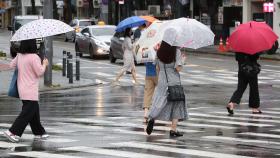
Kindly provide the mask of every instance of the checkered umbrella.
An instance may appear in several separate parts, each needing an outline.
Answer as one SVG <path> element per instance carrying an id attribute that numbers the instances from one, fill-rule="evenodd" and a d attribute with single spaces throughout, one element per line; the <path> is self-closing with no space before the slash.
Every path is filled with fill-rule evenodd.
<path id="1" fill-rule="evenodd" d="M 73 31 L 73 28 L 61 21 L 53 19 L 37 19 L 39 20 L 35 20 L 26 24 L 21 27 L 16 32 L 12 37 L 10 41 L 20 41 L 24 40 L 40 38 L 47 37 L 55 35 L 62 34 L 68 32 Z"/>

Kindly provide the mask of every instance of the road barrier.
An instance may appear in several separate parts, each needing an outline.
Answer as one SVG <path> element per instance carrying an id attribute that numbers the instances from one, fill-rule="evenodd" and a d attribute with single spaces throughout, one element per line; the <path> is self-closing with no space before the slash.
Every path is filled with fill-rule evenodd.
<path id="1" fill-rule="evenodd" d="M 69 83 L 72 84 L 73 82 L 73 57 L 70 53 L 69 57 L 68 62 L 69 60 Z"/>
<path id="2" fill-rule="evenodd" d="M 66 57 L 67 59 L 66 55 L 66 51 L 64 50 L 63 50 L 63 57 L 62 70 L 62 76 L 66 76 Z"/>
<path id="3" fill-rule="evenodd" d="M 69 52 L 67 52 L 67 64 L 66 62 L 67 68 L 67 78 L 69 78 L 69 56 L 72 54 Z"/>

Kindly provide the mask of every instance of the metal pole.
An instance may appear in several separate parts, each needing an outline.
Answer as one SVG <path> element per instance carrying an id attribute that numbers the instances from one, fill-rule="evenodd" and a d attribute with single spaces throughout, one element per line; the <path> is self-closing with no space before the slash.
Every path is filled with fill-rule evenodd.
<path id="1" fill-rule="evenodd" d="M 67 78 L 69 78 L 70 70 L 69 61 L 70 59 L 69 58 L 71 54 L 69 53 L 71 52 L 67 52 L 67 59 L 66 57 L 67 63 L 66 62 L 67 67 L 66 65 L 67 69 Z"/>
<path id="2" fill-rule="evenodd" d="M 52 84 L 52 75 L 53 53 L 53 48 L 52 37 L 48 37 L 46 38 L 45 39 L 45 52 L 46 56 L 49 61 L 49 65 L 47 69 L 46 70 L 44 77 L 44 84 L 47 86 L 51 86 Z M 52 19 L 53 17 L 53 13 L 52 9 L 53 7 L 52 0 L 44 0 L 43 11 L 43 15 L 44 19 Z"/>
<path id="3" fill-rule="evenodd" d="M 80 79 L 80 56 L 79 52 L 76 52 L 76 80 L 79 81 Z"/>
<path id="4" fill-rule="evenodd" d="M 67 51 L 63 50 L 63 65 L 62 76 L 66 76 L 66 52 Z"/>
<path id="5" fill-rule="evenodd" d="M 69 55 L 69 83 L 72 84 L 73 82 L 73 56 L 71 55 Z"/>

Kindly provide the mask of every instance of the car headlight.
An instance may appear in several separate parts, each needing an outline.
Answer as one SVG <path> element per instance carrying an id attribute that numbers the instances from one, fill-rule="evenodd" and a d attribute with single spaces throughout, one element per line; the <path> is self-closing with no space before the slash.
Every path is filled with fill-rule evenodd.
<path id="1" fill-rule="evenodd" d="M 97 51 L 97 53 L 101 54 L 101 52 L 102 54 L 104 50 L 102 48 L 98 48 Z"/>

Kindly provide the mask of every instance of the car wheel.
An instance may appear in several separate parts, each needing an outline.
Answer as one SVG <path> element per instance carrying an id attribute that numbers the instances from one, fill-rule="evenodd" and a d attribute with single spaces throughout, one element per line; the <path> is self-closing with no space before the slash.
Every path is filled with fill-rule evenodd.
<path id="1" fill-rule="evenodd" d="M 92 59 L 94 59 L 94 50 L 92 45 L 90 45 L 89 50 L 89 54 Z"/>
<path id="2" fill-rule="evenodd" d="M 110 48 L 109 55 L 109 59 L 111 63 L 115 63 L 116 59 L 113 55 L 112 52 L 112 50 Z"/>
<path id="3" fill-rule="evenodd" d="M 67 42 L 68 42 L 68 40 L 66 36 L 64 41 Z"/>

